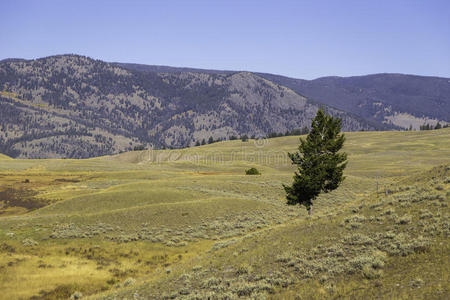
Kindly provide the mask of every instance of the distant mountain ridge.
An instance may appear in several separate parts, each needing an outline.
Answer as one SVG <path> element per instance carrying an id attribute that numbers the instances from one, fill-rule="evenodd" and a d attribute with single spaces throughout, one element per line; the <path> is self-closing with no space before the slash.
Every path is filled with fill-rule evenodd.
<path id="1" fill-rule="evenodd" d="M 5 60 L 0 63 L 0 151 L 12 157 L 35 158 L 52 158 L 59 157 L 80 158 L 111 154 L 132 149 L 142 144 L 148 147 L 160 148 L 171 147 L 175 148 L 192 146 L 210 138 L 215 140 L 244 135 L 262 137 L 272 132 L 282 133 L 309 125 L 320 104 L 311 101 L 288 88 L 270 81 L 250 72 L 207 73 L 203 72 L 155 72 L 137 69 L 135 65 L 126 67 L 77 55 L 60 55 L 33 60 Z M 342 118 L 344 130 L 374 130 L 388 127 L 370 122 L 340 110 L 328 107 L 329 113 Z"/>
<path id="2" fill-rule="evenodd" d="M 161 73 L 176 73 L 187 72 L 196 73 L 219 74 L 230 74 L 240 72 L 240 71 L 223 70 L 205 69 L 196 68 L 182 67 L 176 67 L 160 65 L 150 65 L 131 63 L 122 63 L 114 62 L 110 64 L 112 64 L 126 69 L 138 71 L 152 72 Z"/>
<path id="3" fill-rule="evenodd" d="M 273 132 L 280 133 L 308 126 L 318 108 L 323 105 L 330 113 L 343 119 L 343 127 L 345 131 L 364 130 L 384 130 L 417 127 L 425 123 L 450 122 L 449 79 L 396 74 L 381 74 L 353 77 L 325 77 L 309 81 L 270 74 L 219 70 L 211 70 L 105 62 L 78 55 L 57 55 L 34 60 L 8 59 L 0 61 L 0 152 L 13 157 L 34 158 L 52 158 L 57 157 L 80 158 L 111 154 L 132 149 L 140 145 L 157 148 L 176 148 L 192 146 L 210 139 L 227 139 L 244 135 L 263 137 Z"/>
<path id="4" fill-rule="evenodd" d="M 363 76 L 343 77 L 324 77 L 313 80 L 294 79 L 278 75 L 257 73 L 261 76 L 276 83 L 283 85 L 309 98 L 345 111 L 350 112 L 366 119 L 379 123 L 392 124 L 404 128 L 412 127 L 417 130 L 421 124 L 428 123 L 434 125 L 439 121 L 443 123 L 450 122 L 450 78 L 397 74 L 376 74 Z"/>
<path id="5" fill-rule="evenodd" d="M 323 77 L 311 80 L 298 79 L 274 74 L 256 72 L 255 74 L 273 82 L 287 87 L 311 100 L 345 111 L 349 112 L 378 124 L 383 124 L 406 129 L 410 128 L 417 129 L 424 124 L 435 125 L 439 122 L 444 123 L 450 123 L 450 78 L 392 73 L 385 73 L 346 77 L 333 76 Z M 190 68 L 182 68 L 163 66 L 120 64 L 124 68 L 145 70 L 151 72 L 165 72 L 170 73 L 188 71 L 188 72 L 226 74 L 235 72 L 227 70 L 209 70 Z"/>

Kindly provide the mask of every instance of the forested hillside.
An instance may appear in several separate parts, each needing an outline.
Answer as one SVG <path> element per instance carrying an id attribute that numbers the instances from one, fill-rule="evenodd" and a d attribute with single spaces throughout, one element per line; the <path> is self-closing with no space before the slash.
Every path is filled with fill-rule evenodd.
<path id="1" fill-rule="evenodd" d="M 376 74 L 363 76 L 343 77 L 325 77 L 312 80 L 295 79 L 271 74 L 257 74 L 274 82 L 285 86 L 309 98 L 331 106 L 357 115 L 373 122 L 384 124 L 390 124 L 407 129 L 419 129 L 421 125 L 428 124 L 434 126 L 439 122 L 445 124 L 450 122 L 450 78 L 445 78 L 399 74 Z"/>
<path id="2" fill-rule="evenodd" d="M 120 67 L 114 64 L 75 55 L 62 55 L 33 60 L 21 60 L 9 59 L 0 62 L 0 152 L 16 157 L 35 158 L 82 158 L 110 154 L 132 149 L 137 146 L 160 148 L 175 148 L 191 146 L 211 138 L 215 140 L 244 135 L 262 137 L 274 132 L 281 133 L 309 125 L 319 105 L 296 93 L 290 89 L 248 72 L 228 72 L 223 74 L 190 72 L 161 73 Z M 342 118 L 345 131 L 372 130 L 378 127 L 358 117 L 329 107 L 329 112 Z"/>

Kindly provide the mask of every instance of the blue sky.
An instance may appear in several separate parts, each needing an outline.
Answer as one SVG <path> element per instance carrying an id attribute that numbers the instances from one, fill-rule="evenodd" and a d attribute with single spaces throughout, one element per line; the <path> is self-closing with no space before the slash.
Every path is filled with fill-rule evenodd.
<path id="1" fill-rule="evenodd" d="M 155 1 L 95 1 L 1 0 L 0 5 L 0 59 L 14 57 L 30 59 L 57 54 L 73 53 L 85 55 L 101 60 L 203 68 L 259 71 L 309 79 L 330 75 L 345 76 L 390 72 L 450 77 L 450 1 L 427 0 L 391 1 L 380 0 L 292 1 L 213 0 Z"/>

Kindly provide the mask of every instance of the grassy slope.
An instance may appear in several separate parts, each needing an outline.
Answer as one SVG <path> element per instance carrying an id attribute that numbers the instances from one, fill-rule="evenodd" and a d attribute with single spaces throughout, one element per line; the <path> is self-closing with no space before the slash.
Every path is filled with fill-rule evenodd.
<path id="1" fill-rule="evenodd" d="M 448 173 L 445 168 L 429 170 L 438 165 L 450 163 L 450 129 L 427 132 L 370 132 L 348 133 L 346 147 L 350 160 L 346 173 L 347 179 L 339 189 L 318 199 L 315 215 L 310 221 L 303 209 L 285 206 L 281 183 L 290 183 L 293 170 L 285 153 L 296 150 L 298 137 L 286 137 L 271 139 L 263 143 L 232 141 L 180 150 L 128 152 L 120 155 L 84 160 L 2 160 L 0 164 L 0 198 L 4 206 L 0 210 L 0 251 L 4 253 L 0 259 L 0 288 L 8 299 L 36 296 L 47 298 L 66 297 L 78 289 L 85 294 L 108 294 L 131 295 L 137 291 L 142 297 L 176 294 L 180 297 L 215 295 L 261 297 L 269 292 L 272 297 L 321 297 L 338 296 L 373 297 L 396 293 L 399 298 L 411 296 L 440 298 L 448 292 L 448 260 L 442 251 L 448 251 Z M 400 252 L 394 252 L 381 234 L 391 232 Z M 352 235 L 359 234 L 373 241 L 363 245 L 348 242 Z M 263 172 L 263 176 L 244 176 L 244 169 L 256 167 Z M 377 182 L 380 191 L 393 190 L 393 195 L 375 197 Z M 426 239 L 426 251 L 417 251 L 420 241 L 420 234 Z M 330 255 L 330 251 L 342 252 L 344 259 Z M 136 278 L 136 283 L 124 286 L 128 277 Z M 367 261 L 378 260 L 377 268 L 369 267 Z M 426 208 L 432 217 L 421 218 Z M 437 236 L 427 232 L 436 227 Z M 400 218 L 412 219 L 403 225 Z M 193 290 L 186 296 L 184 289 Z M 399 276 L 399 271 L 409 276 Z"/>
<path id="2" fill-rule="evenodd" d="M 0 160 L 2 160 L 11 159 L 11 158 L 5 155 L 0 153 Z"/>

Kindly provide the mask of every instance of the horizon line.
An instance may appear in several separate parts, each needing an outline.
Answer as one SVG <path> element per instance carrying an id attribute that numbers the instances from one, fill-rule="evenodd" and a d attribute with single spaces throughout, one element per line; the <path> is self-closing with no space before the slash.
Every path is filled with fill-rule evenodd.
<path id="1" fill-rule="evenodd" d="M 311 79 L 306 79 L 299 77 L 294 77 L 278 73 L 273 73 L 265 71 L 237 70 L 218 68 L 208 68 L 189 66 L 178 66 L 162 64 L 152 64 L 136 62 L 113 61 L 109 61 L 102 59 L 93 57 L 88 55 L 73 53 L 64 53 L 62 54 L 56 54 L 39 57 L 31 58 L 9 57 L 1 59 L 0 58 L 0 62 L 11 61 L 17 60 L 18 61 L 30 61 L 44 59 L 53 57 L 64 56 L 73 56 L 86 57 L 93 60 L 97 60 L 112 64 L 122 64 L 137 65 L 155 67 L 164 67 L 176 69 L 190 69 L 198 71 L 221 72 L 234 73 L 247 72 L 257 74 L 263 74 L 279 76 L 294 79 L 300 80 L 311 81 L 326 78 L 343 78 L 362 77 L 378 75 L 400 75 L 409 76 L 426 77 L 446 79 L 450 79 L 450 75 L 446 77 L 434 75 L 428 75 L 407 73 L 397 72 L 383 72 L 367 73 L 356 75 L 349 75 L 345 76 L 339 75 L 326 75 L 318 77 Z M 181 71 L 179 72 L 190 72 L 188 71 Z"/>

